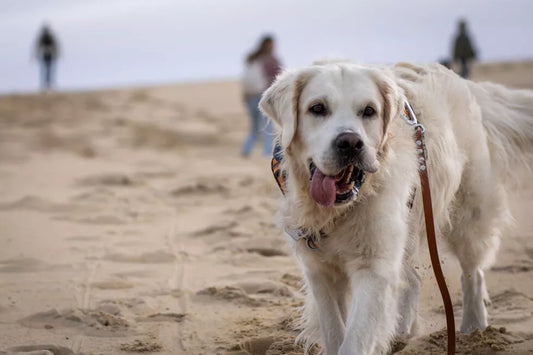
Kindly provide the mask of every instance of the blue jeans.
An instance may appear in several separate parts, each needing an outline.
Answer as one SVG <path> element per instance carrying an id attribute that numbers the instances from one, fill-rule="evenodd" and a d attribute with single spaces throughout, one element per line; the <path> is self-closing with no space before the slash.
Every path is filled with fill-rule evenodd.
<path id="1" fill-rule="evenodd" d="M 40 70 L 41 70 L 40 76 L 41 78 L 41 87 L 43 90 L 50 89 L 54 84 L 55 64 L 53 60 L 46 60 L 42 59 L 40 64 L 41 66 Z"/>
<path id="2" fill-rule="evenodd" d="M 250 131 L 242 147 L 242 154 L 247 157 L 251 152 L 260 135 L 262 136 L 263 142 L 263 154 L 269 157 L 272 153 L 272 147 L 273 133 L 272 124 L 265 115 L 262 114 L 258 106 L 262 95 L 258 95 L 246 98 L 246 104 L 251 122 Z"/>

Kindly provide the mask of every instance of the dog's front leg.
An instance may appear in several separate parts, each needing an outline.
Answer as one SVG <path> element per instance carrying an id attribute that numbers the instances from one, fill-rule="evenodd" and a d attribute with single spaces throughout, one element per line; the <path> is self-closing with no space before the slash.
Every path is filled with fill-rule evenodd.
<path id="1" fill-rule="evenodd" d="M 345 339 L 338 353 L 340 355 L 363 355 L 380 354 L 387 351 L 395 330 L 395 326 L 397 322 L 397 306 L 395 297 L 397 282 L 394 277 L 385 277 L 370 269 L 361 269 L 351 274 L 351 281 L 353 293 L 350 312 L 347 318 Z"/>
<path id="2" fill-rule="evenodd" d="M 345 312 L 344 305 L 338 301 L 345 296 L 346 288 L 342 282 L 343 276 L 339 275 L 336 269 L 321 262 L 320 264 L 308 265 L 306 272 L 306 277 L 315 302 L 315 309 L 318 315 L 319 325 L 323 343 L 325 347 L 325 354 L 330 355 L 336 355 L 344 339 L 345 328 L 343 316 Z"/>

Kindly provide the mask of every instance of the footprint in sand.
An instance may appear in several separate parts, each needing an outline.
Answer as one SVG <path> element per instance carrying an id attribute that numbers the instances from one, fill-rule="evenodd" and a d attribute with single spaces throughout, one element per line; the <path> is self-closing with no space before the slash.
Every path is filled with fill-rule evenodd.
<path id="1" fill-rule="evenodd" d="M 533 270 L 533 249 L 525 248 L 524 250 L 527 256 L 520 255 L 520 259 L 515 259 L 511 264 L 507 265 L 499 266 L 495 266 L 491 267 L 491 271 L 500 272 L 505 272 L 513 274 L 519 273 L 528 272 Z"/>
<path id="2" fill-rule="evenodd" d="M 297 275 L 289 273 L 285 273 L 281 278 L 281 282 L 298 290 L 300 290 L 303 286 L 303 280 L 302 276 Z"/>
<path id="3" fill-rule="evenodd" d="M 282 284 L 270 281 L 249 281 L 247 282 L 242 282 L 235 284 L 235 287 L 244 290 L 245 293 L 249 295 L 258 294 L 270 294 L 276 296 L 288 297 L 292 297 L 293 293 L 289 290 L 287 286 Z"/>
<path id="4" fill-rule="evenodd" d="M 34 314 L 24 318 L 19 321 L 20 324 L 28 328 L 47 329 L 51 331 L 57 328 L 64 329 L 77 329 L 82 331 L 85 335 L 110 337 L 115 336 L 121 336 L 130 329 L 129 323 L 122 317 L 118 308 L 107 308 L 115 314 L 109 313 L 102 310 L 92 310 L 72 309 L 60 310 L 54 309 L 47 311 Z"/>
<path id="5" fill-rule="evenodd" d="M 136 339 L 133 343 L 127 343 L 121 344 L 120 349 L 125 352 L 144 353 L 160 352 L 163 348 L 161 344 L 150 340 L 146 341 Z"/>
<path id="6" fill-rule="evenodd" d="M 107 280 L 109 281 L 94 282 L 90 285 L 93 287 L 103 290 L 113 290 L 126 289 L 130 289 L 135 287 L 135 283 L 130 282 L 122 280 Z"/>
<path id="7" fill-rule="evenodd" d="M 252 281 L 242 282 L 230 286 L 218 287 L 213 286 L 199 291 L 195 295 L 202 296 L 208 296 L 220 300 L 255 307 L 264 306 L 276 302 L 275 298 L 282 297 L 292 297 L 293 293 L 285 285 L 269 281 L 258 282 Z"/>
<path id="8" fill-rule="evenodd" d="M 120 315 L 124 313 L 136 315 L 141 314 L 146 314 L 154 311 L 154 309 L 147 304 L 143 299 L 139 298 L 120 298 L 116 299 L 101 300 L 98 304 L 97 310 L 114 315 Z"/>
<path id="9" fill-rule="evenodd" d="M 77 180 L 77 184 L 83 186 L 108 186 L 129 187 L 141 185 L 144 183 L 141 179 L 135 178 L 123 173 L 109 173 L 105 174 L 93 175 Z"/>
<path id="10" fill-rule="evenodd" d="M 300 346 L 295 344 L 294 338 L 284 336 L 282 337 L 277 337 L 270 336 L 266 337 L 260 337 L 247 340 L 241 344 L 235 346 L 227 353 L 233 355 L 291 355 L 302 354 L 305 350 Z"/>
<path id="11" fill-rule="evenodd" d="M 188 129 L 185 127 L 180 127 L 180 131 L 169 126 L 163 127 L 149 123 L 134 123 L 130 125 L 130 135 L 127 144 L 136 148 L 148 148 L 168 150 L 185 146 L 201 146 L 203 147 L 217 145 L 220 141 L 218 133 L 211 127 L 205 125 L 200 129 Z"/>
<path id="12" fill-rule="evenodd" d="M 170 194 L 175 197 L 184 197 L 199 196 L 203 196 L 211 194 L 218 194 L 227 195 L 229 191 L 228 187 L 223 184 L 217 182 L 213 182 L 212 178 L 206 179 L 199 178 L 193 183 L 178 187 L 170 191 Z"/>
<path id="13" fill-rule="evenodd" d="M 70 355 L 75 353 L 68 348 L 60 346 L 52 345 L 25 345 L 23 346 L 19 346 L 6 349 L 6 352 L 0 351 L 0 355 Z"/>
<path id="14" fill-rule="evenodd" d="M 180 323 L 185 319 L 186 315 L 187 314 L 181 313 L 155 313 L 157 314 L 153 314 L 143 317 L 137 317 L 136 320 L 138 322 L 163 322 Z"/>
<path id="15" fill-rule="evenodd" d="M 245 341 L 241 346 L 241 349 L 252 355 L 263 355 L 267 352 L 270 347 L 276 340 L 274 337 L 263 337 L 261 338 L 256 338 Z"/>
<path id="16" fill-rule="evenodd" d="M 153 271 L 145 270 L 133 270 L 129 271 L 119 272 L 112 274 L 115 276 L 122 279 L 131 277 L 136 278 L 149 278 L 153 277 L 154 273 Z"/>
<path id="17" fill-rule="evenodd" d="M 68 237 L 67 240 L 82 242 L 93 242 L 98 241 L 102 239 L 101 236 L 86 236 L 80 235 L 82 236 L 76 236 Z"/>
<path id="18" fill-rule="evenodd" d="M 231 221 L 229 222 L 212 225 L 206 228 L 197 231 L 192 233 L 192 236 L 208 236 L 221 232 L 230 232 L 230 230 L 238 226 L 239 224 L 235 221 Z"/>
<path id="19" fill-rule="evenodd" d="M 231 208 L 226 210 L 222 213 L 227 214 L 239 216 L 248 215 L 256 211 L 255 210 L 252 206 L 249 205 L 245 205 L 245 206 L 235 209 Z M 255 213 L 256 215 L 258 214 L 256 213 Z"/>
<path id="20" fill-rule="evenodd" d="M 513 290 L 506 290 L 501 293 L 495 295 L 491 297 L 492 304 L 490 313 L 490 323 L 497 324 L 506 324 L 517 323 L 531 320 L 533 316 L 531 309 L 533 309 L 533 300 L 526 295 Z"/>
<path id="21" fill-rule="evenodd" d="M 141 178 L 142 180 L 143 178 L 150 179 L 160 179 L 175 178 L 177 175 L 177 173 L 173 171 L 167 170 L 158 170 L 156 171 L 138 171 L 135 175 Z"/>
<path id="22" fill-rule="evenodd" d="M 207 296 L 219 300 L 232 302 L 232 303 L 245 305 L 255 307 L 266 305 L 268 301 L 261 299 L 257 299 L 249 296 L 242 288 L 233 286 L 217 287 L 212 286 L 199 291 L 195 295 L 202 296 Z"/>
<path id="23" fill-rule="evenodd" d="M 528 353 L 525 349 L 530 349 L 531 343 L 531 335 L 508 332 L 505 328 L 495 328 L 490 326 L 484 331 L 477 329 L 473 332 L 469 334 L 456 333 L 456 350 L 457 354 L 496 354 L 524 354 Z M 447 340 L 446 329 L 441 330 L 419 338 L 409 341 L 404 348 L 400 350 L 397 354 L 405 355 L 428 354 L 443 354 L 446 348 Z"/>
<path id="24" fill-rule="evenodd" d="M 281 256 L 286 256 L 288 255 L 284 252 L 280 250 L 271 248 L 264 248 L 258 247 L 256 248 L 249 248 L 248 247 L 247 252 L 252 253 L 256 253 L 262 256 L 268 257 Z"/>
<path id="25" fill-rule="evenodd" d="M 21 198 L 17 200 L 12 202 L 8 202 L 0 203 L 0 210 L 11 210 L 15 209 L 20 210 L 29 210 L 39 212 L 53 213 L 78 212 L 83 212 L 90 211 L 91 209 L 75 204 L 57 203 L 38 196 L 29 195 Z"/>
<path id="26" fill-rule="evenodd" d="M 167 263 L 171 263 L 176 260 L 176 256 L 172 253 L 161 250 L 162 251 L 157 251 L 144 253 L 139 255 L 131 255 L 116 253 L 109 254 L 105 255 L 103 259 L 105 260 L 124 263 L 141 263 L 148 264 Z"/>
<path id="27" fill-rule="evenodd" d="M 48 264 L 40 260 L 33 258 L 26 258 L 22 257 L 17 259 L 12 259 L 0 260 L 0 273 L 4 272 L 7 273 L 31 272 L 48 271 L 52 271 L 69 270 L 73 267 L 70 265 L 63 265 L 59 264 L 53 265 Z"/>

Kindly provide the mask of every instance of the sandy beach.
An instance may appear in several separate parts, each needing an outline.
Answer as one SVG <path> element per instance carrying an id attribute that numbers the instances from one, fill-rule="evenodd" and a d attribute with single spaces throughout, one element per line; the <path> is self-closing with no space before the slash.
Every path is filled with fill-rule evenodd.
<path id="1" fill-rule="evenodd" d="M 276 225 L 275 214 L 281 196 L 270 171 L 269 159 L 261 156 L 259 148 L 248 160 L 240 157 L 240 146 L 249 126 L 237 80 L 85 92 L 0 96 L 0 354 L 128 354 L 139 353 L 176 354 L 302 354 L 302 349 L 294 344 L 293 321 L 298 317 L 303 300 L 300 271 L 286 244 L 286 237 Z M 533 172 L 525 170 L 510 172 L 521 180 L 511 200 L 516 226 L 502 238 L 498 260 L 485 275 L 492 303 L 488 308 L 490 328 L 483 332 L 458 336 L 458 354 L 533 354 Z M 442 354 L 446 345 L 444 312 L 428 258 L 425 260 L 421 301 L 422 335 L 406 344 L 397 344 L 398 354 Z M 473 71 L 473 80 L 488 80 L 519 88 L 533 88 L 533 62 L 479 64 Z M 444 254 L 442 258 L 458 324 L 461 313 L 460 270 L 455 260 Z"/>

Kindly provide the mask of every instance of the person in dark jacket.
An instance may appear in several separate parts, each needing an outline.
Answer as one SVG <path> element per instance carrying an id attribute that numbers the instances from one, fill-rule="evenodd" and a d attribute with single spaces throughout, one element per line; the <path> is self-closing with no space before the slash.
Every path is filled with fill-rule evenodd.
<path id="1" fill-rule="evenodd" d="M 57 40 L 52 33 L 48 25 L 44 25 L 37 41 L 36 55 L 40 65 L 41 87 L 46 90 L 51 88 L 54 84 L 55 64 L 59 55 L 59 46 Z"/>
<path id="2" fill-rule="evenodd" d="M 454 42 L 453 57 L 454 62 L 459 62 L 460 66 L 460 75 L 464 78 L 468 78 L 469 74 L 469 67 L 470 61 L 476 59 L 476 53 L 472 45 L 471 41 L 467 32 L 467 25 L 465 20 L 461 20 L 459 23 L 459 32 Z"/>

